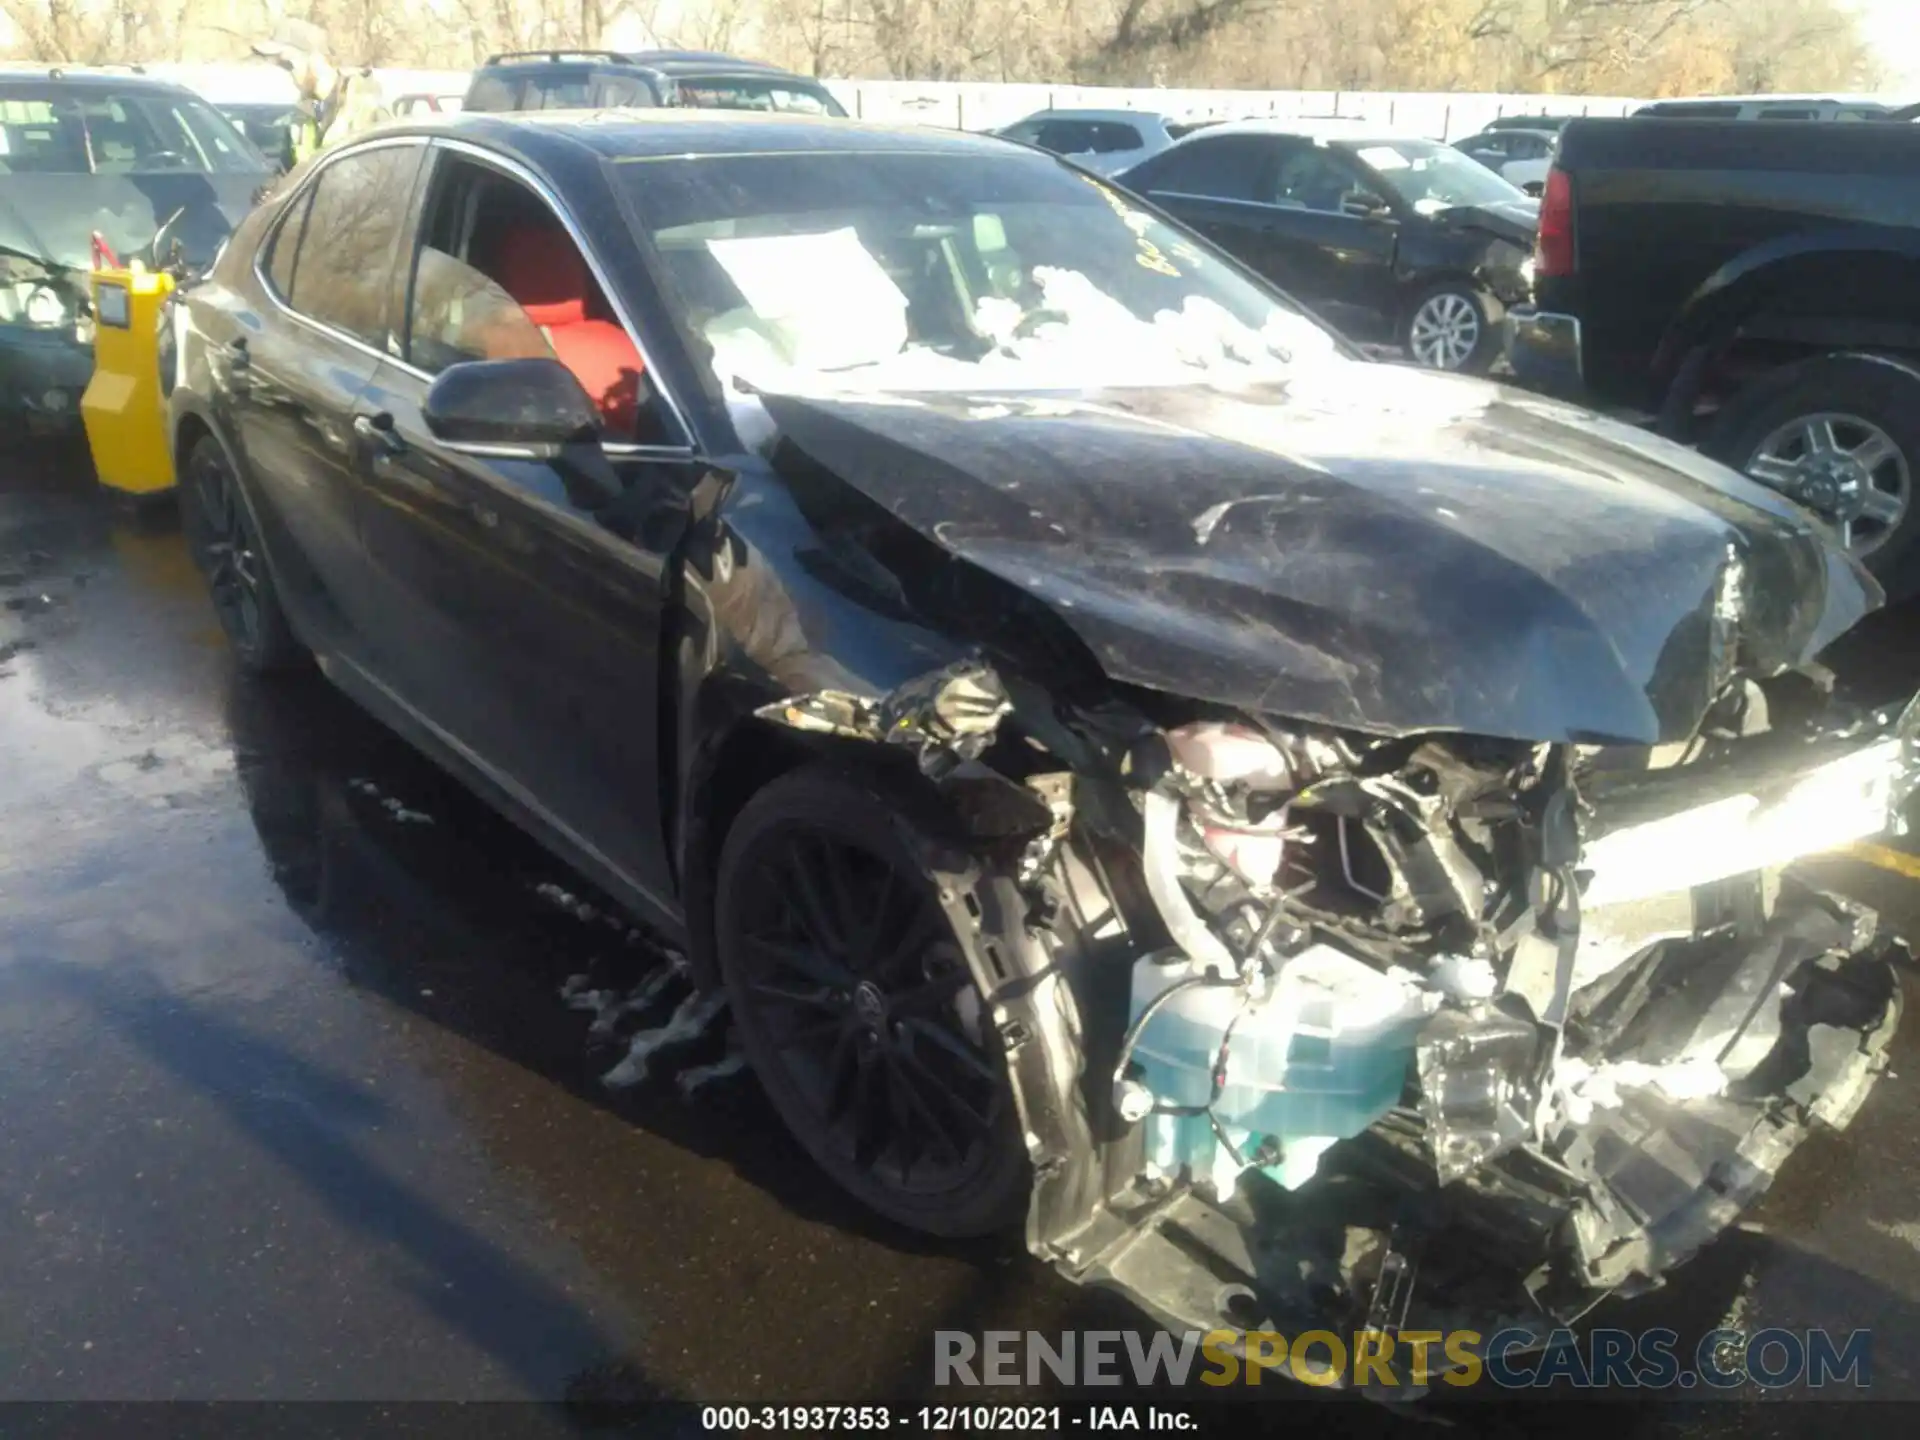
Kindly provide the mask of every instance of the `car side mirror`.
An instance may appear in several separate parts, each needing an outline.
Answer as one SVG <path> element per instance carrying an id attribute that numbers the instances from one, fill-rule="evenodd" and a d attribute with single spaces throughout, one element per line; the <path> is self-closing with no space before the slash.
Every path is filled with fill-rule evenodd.
<path id="1" fill-rule="evenodd" d="M 572 372 L 555 359 L 542 357 L 456 363 L 445 370 L 430 384 L 421 412 L 429 433 L 452 450 L 501 458 L 549 462 L 562 480 L 573 503 L 590 512 L 606 509 L 626 492 L 620 477 L 599 443 L 600 414 Z"/>
<path id="2" fill-rule="evenodd" d="M 422 416 L 429 432 L 448 447 L 510 453 L 515 458 L 552 459 L 565 445 L 596 436 L 599 414 L 573 373 L 555 359 L 541 357 L 468 362 L 451 365 L 432 382 L 425 397 Z"/>
<path id="3" fill-rule="evenodd" d="M 1352 191 L 1342 197 L 1340 206 L 1342 213 L 1361 219 L 1374 220 L 1392 218 L 1392 208 L 1378 197 L 1363 191 Z"/>

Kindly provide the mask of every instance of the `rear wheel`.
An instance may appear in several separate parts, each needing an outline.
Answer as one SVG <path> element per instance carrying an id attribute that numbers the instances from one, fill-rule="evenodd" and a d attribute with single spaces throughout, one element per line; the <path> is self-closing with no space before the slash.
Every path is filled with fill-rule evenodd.
<path id="1" fill-rule="evenodd" d="M 241 665 L 259 674 L 284 669 L 298 662 L 304 654 L 289 627 L 251 519 L 223 449 L 212 436 L 203 436 L 188 453 L 180 495 L 181 521 L 190 554 L 208 584 L 215 611 Z"/>
<path id="2" fill-rule="evenodd" d="M 1722 412 L 1706 447 L 1716 458 L 1813 511 L 1834 526 L 1844 544 L 1896 596 L 1920 589 L 1920 508 L 1915 505 L 1915 484 L 1920 475 L 1920 373 L 1896 362 L 1863 355 L 1833 355 L 1776 370 L 1734 397 Z"/>
<path id="3" fill-rule="evenodd" d="M 907 821 L 868 787 L 822 770 L 806 770 L 777 780 L 748 803 L 727 836 L 715 895 L 718 957 L 744 1050 L 784 1122 L 832 1179 L 870 1208 L 902 1225 L 940 1236 L 980 1235 L 1008 1228 L 1023 1216 L 1031 1180 L 997 1036 Z"/>

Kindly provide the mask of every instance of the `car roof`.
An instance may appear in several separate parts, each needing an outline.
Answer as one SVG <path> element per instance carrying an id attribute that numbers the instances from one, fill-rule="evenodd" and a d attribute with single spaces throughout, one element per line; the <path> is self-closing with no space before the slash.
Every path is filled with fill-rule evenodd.
<path id="1" fill-rule="evenodd" d="M 1258 118 L 1218 123 L 1177 143 L 1183 144 L 1224 135 L 1267 135 L 1309 139 L 1319 143 L 1373 143 L 1421 141 L 1438 145 L 1430 137 L 1361 120 L 1336 117 L 1318 117 L 1307 119 L 1287 120 L 1275 118 Z"/>
<path id="2" fill-rule="evenodd" d="M 991 135 L 911 124 L 893 124 L 784 112 L 741 111 L 696 107 L 665 107 L 637 109 L 506 111 L 472 111 L 432 114 L 379 127 L 379 135 L 421 134 L 463 139 L 519 157 L 540 168 L 584 153 L 606 159 L 833 151 L 860 153 L 978 154 L 1001 156 L 1027 152 Z"/>
<path id="3" fill-rule="evenodd" d="M 1704 95 L 1661 99 L 1644 106 L 1642 110 L 1656 109 L 1679 105 L 1688 106 L 1710 104 L 1735 105 L 1830 105 L 1892 109 L 1884 100 L 1874 96 L 1825 93 L 1796 93 L 1792 94 Z"/>
<path id="4" fill-rule="evenodd" d="M 175 82 L 146 74 L 140 67 L 76 66 L 0 62 L 0 86 L 19 83 L 48 84 L 123 92 L 136 89 L 171 94 L 196 95 L 191 89 Z"/>
<path id="5" fill-rule="evenodd" d="M 582 64 L 610 68 L 627 67 L 648 70 L 670 77 L 689 75 L 776 76 L 818 84 L 816 80 L 765 62 L 709 51 L 683 50 L 661 50 L 625 52 L 561 49 L 541 51 L 511 52 L 492 56 L 479 68 L 488 71 L 508 71 L 549 68 L 553 66 Z"/>
<path id="6" fill-rule="evenodd" d="M 1061 119 L 1079 121 L 1109 121 L 1118 122 L 1157 121 L 1165 124 L 1171 117 L 1162 112 L 1123 107 L 1110 109 L 1072 108 L 1050 108 L 1033 112 L 1012 124 Z"/>

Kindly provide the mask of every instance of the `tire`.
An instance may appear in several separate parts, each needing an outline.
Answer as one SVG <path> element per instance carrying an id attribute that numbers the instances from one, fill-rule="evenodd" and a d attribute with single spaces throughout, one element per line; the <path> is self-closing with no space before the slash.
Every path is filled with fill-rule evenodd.
<path id="1" fill-rule="evenodd" d="M 715 929 L 719 964 L 744 1052 L 785 1124 L 830 1178 L 872 1211 L 917 1232 L 948 1238 L 995 1234 L 1018 1224 L 1025 1214 L 1032 1181 L 1002 1053 L 925 861 L 923 836 L 873 788 L 825 769 L 806 769 L 774 781 L 747 803 L 728 833 L 717 876 Z"/>
<path id="2" fill-rule="evenodd" d="M 221 445 L 212 437 L 203 435 L 189 452 L 179 496 L 182 529 L 193 561 L 207 581 L 217 615 L 242 668 L 262 675 L 294 668 L 306 654 L 293 635 L 251 517 Z"/>
<path id="3" fill-rule="evenodd" d="M 1499 332 L 1489 298 L 1463 279 L 1438 282 L 1420 293 L 1407 308 L 1398 339 L 1412 361 L 1422 367 L 1463 374 L 1483 375 L 1490 369 L 1500 350 Z"/>
<path id="4" fill-rule="evenodd" d="M 1776 370 L 1754 382 L 1724 406 L 1703 448 L 1714 458 L 1842 525 L 1841 537 L 1896 600 L 1920 592 L 1920 371 L 1896 361 L 1858 353 L 1820 357 Z M 1876 438 L 1892 448 L 1886 459 L 1864 466 L 1843 464 L 1840 489 L 1806 469 L 1805 427 L 1829 426 L 1828 436 L 1849 459 Z M 1875 496 L 1863 499 L 1857 483 L 1863 479 Z M 1899 506 L 1881 498 L 1895 494 Z"/>

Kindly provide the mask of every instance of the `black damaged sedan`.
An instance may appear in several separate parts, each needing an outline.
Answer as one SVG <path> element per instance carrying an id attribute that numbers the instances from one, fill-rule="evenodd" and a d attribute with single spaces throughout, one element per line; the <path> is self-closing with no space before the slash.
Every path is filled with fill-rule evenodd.
<path id="1" fill-rule="evenodd" d="M 1846 1124 L 1884 1064 L 1899 997 L 1872 915 L 1795 880 L 1794 858 L 1882 830 L 1907 795 L 1911 715 L 1842 713 L 1815 657 L 1879 601 L 1871 580 L 1799 511 L 1725 469 L 1602 419 L 1481 382 L 1368 363 L 1204 240 L 1052 157 L 963 134 L 767 115 L 554 113 L 449 118 L 352 142 L 296 173 L 177 305 L 171 409 L 188 538 L 241 663 L 262 673 L 314 659 L 333 681 L 671 938 L 730 1003 L 744 1047 L 782 1117 L 848 1191 L 897 1223 L 948 1236 L 1023 1225 L 1030 1249 L 1076 1279 L 1119 1287 L 1173 1327 L 1535 1329 L 1658 1282 L 1753 1201 L 1811 1128 Z"/>
<path id="2" fill-rule="evenodd" d="M 1501 354 L 1508 308 L 1529 300 L 1538 203 L 1506 180 L 1445 144 L 1344 122 L 1258 120 L 1208 127 L 1120 174 L 1116 181 L 1203 233 L 1357 342 L 1397 346 L 1417 363 L 1437 370 L 1484 374 Z"/>

